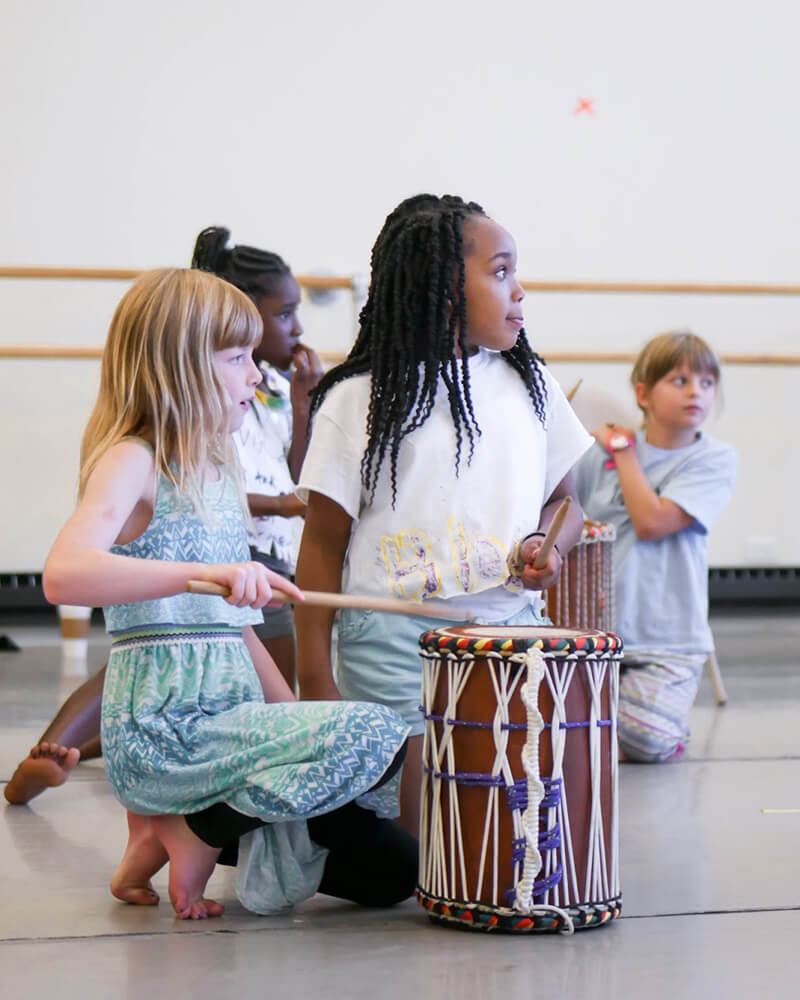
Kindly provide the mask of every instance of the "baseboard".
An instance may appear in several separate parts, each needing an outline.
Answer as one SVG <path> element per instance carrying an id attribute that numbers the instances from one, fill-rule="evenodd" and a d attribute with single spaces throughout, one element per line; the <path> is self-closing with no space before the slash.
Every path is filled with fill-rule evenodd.
<path id="1" fill-rule="evenodd" d="M 712 605 L 749 603 L 762 604 L 800 604 L 800 567 L 727 567 L 725 568 L 712 568 L 709 572 L 709 600 Z"/>
<path id="2" fill-rule="evenodd" d="M 42 576 L 40 572 L 0 573 L 0 610 L 32 610 L 45 609 L 51 607 L 44 595 L 42 587 Z"/>
<path id="3" fill-rule="evenodd" d="M 764 604 L 780 603 L 785 604 L 800 604 L 800 567 L 726 567 L 709 569 L 709 601 L 712 606 L 749 603 Z M 45 609 L 50 607 L 43 593 L 41 573 L 37 572 L 0 573 L 0 611 L 20 611 Z"/>

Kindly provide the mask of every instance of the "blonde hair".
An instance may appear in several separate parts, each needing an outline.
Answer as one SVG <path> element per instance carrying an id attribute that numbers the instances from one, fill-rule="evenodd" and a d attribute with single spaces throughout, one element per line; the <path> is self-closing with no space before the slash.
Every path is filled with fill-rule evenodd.
<path id="1" fill-rule="evenodd" d="M 99 393 L 82 439 L 79 492 L 82 496 L 88 479 L 103 454 L 125 437 L 143 437 L 153 445 L 156 469 L 192 500 L 196 510 L 203 512 L 203 476 L 209 462 L 221 467 L 238 461 L 228 425 L 227 396 L 214 364 L 214 352 L 234 347 L 252 347 L 262 334 L 262 320 L 251 300 L 234 286 L 211 274 L 189 269 L 160 269 L 144 273 L 121 299 L 112 318 L 102 358 Z"/>
<path id="2" fill-rule="evenodd" d="M 720 363 L 715 353 L 703 339 L 688 331 L 668 331 L 653 338 L 645 344 L 636 359 L 631 373 L 630 380 L 633 387 L 642 382 L 648 391 L 662 378 L 672 370 L 684 363 L 694 372 L 712 375 L 719 385 L 721 374 Z"/>

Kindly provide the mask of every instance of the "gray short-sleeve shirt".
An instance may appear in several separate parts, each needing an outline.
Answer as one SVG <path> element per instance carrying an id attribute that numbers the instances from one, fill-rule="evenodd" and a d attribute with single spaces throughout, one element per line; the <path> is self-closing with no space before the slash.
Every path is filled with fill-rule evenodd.
<path id="1" fill-rule="evenodd" d="M 714 648 L 708 621 L 707 533 L 730 499 L 736 471 L 736 456 L 732 447 L 699 433 L 694 442 L 682 448 L 667 450 L 648 445 L 641 431 L 636 433 L 636 450 L 646 476 L 658 495 L 676 503 L 694 519 L 688 527 L 674 535 L 652 542 L 637 539 L 624 504 L 615 468 L 604 469 L 609 454 L 596 443 L 576 466 L 579 497 L 588 518 L 613 524 L 617 532 L 614 563 L 616 599 L 616 629 L 624 637 L 626 653 L 635 653 L 637 649 L 681 653 L 707 653 Z"/>

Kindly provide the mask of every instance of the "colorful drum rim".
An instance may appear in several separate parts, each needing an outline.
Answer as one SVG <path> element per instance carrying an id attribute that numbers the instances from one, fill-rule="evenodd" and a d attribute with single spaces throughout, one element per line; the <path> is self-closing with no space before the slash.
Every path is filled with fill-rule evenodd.
<path id="1" fill-rule="evenodd" d="M 569 932 L 567 924 L 555 914 L 537 912 L 526 914 L 506 908 L 497 908 L 478 903 L 443 900 L 430 894 L 418 886 L 415 893 L 419 905 L 424 908 L 432 921 L 466 929 L 504 934 L 517 934 Z M 569 916 L 574 930 L 601 926 L 618 918 L 622 910 L 622 894 L 604 902 L 572 904 L 563 908 Z"/>
<path id="2" fill-rule="evenodd" d="M 614 541 L 616 538 L 616 530 L 614 526 L 608 523 L 588 520 L 585 519 L 581 539 L 584 543 L 600 541 Z"/>
<path id="3" fill-rule="evenodd" d="M 610 654 L 615 658 L 622 654 L 623 639 L 615 633 L 591 629 L 566 629 L 543 626 L 489 626 L 470 625 L 447 627 L 427 631 L 420 636 L 419 643 L 421 650 L 431 653 L 444 652 L 460 652 L 506 656 L 518 655 L 532 648 L 538 648 L 543 655 L 556 654 L 562 657 Z"/>

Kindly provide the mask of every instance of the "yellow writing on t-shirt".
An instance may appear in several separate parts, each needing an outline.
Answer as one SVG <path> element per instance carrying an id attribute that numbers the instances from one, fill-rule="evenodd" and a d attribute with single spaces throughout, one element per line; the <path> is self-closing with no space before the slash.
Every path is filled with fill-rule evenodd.
<path id="1" fill-rule="evenodd" d="M 406 531 L 381 537 L 381 546 L 389 590 L 402 599 L 421 600 L 434 596 L 441 590 L 441 572 L 435 561 L 429 538 L 423 531 Z M 503 584 L 507 580 L 506 551 L 500 540 L 480 535 L 467 536 L 462 521 L 451 517 L 446 524 L 455 579 L 460 592 L 467 593 Z"/>
<path id="2" fill-rule="evenodd" d="M 440 576 L 432 558 L 430 542 L 425 533 L 420 531 L 407 531 L 391 536 L 384 536 L 381 540 L 381 549 L 388 577 L 389 588 L 401 599 L 420 600 L 434 596 L 440 590 Z"/>

